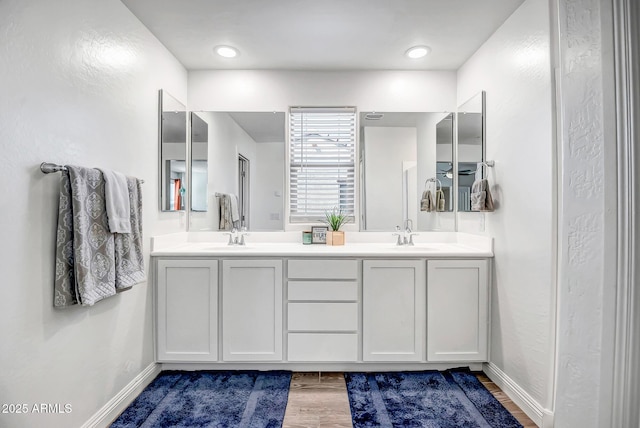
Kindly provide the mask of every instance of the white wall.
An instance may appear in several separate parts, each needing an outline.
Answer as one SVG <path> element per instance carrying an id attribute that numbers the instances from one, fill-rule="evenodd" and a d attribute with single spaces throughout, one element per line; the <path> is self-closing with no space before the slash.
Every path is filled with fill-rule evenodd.
<path id="1" fill-rule="evenodd" d="M 204 212 L 192 212 L 190 230 L 196 231 L 201 230 L 219 230 L 219 205 L 214 193 L 229 193 L 238 195 L 238 155 L 241 154 L 249 159 L 252 170 L 257 162 L 256 155 L 256 143 L 232 118 L 228 113 L 205 111 L 197 113 L 208 125 L 209 142 L 208 147 L 208 210 Z M 255 174 L 250 174 L 250 185 L 252 189 L 255 185 Z"/>
<path id="2" fill-rule="evenodd" d="M 455 111 L 456 72 L 442 71 L 293 71 L 271 70 L 189 70 L 189 110 L 248 111 L 280 111 L 287 112 L 290 106 L 355 106 L 361 111 L 418 112 Z"/>
<path id="3" fill-rule="evenodd" d="M 486 225 L 484 233 L 495 238 L 495 262 L 492 289 L 491 362 L 518 385 L 542 408 L 551 409 L 549 386 L 553 384 L 552 373 L 554 303 L 554 211 L 553 152 L 549 6 L 545 0 L 527 0 L 465 64 L 458 72 L 458 102 L 463 102 L 481 90 L 487 90 L 487 159 L 495 161 L 495 167 L 488 172 L 497 210 L 491 214 L 460 213 L 460 231 L 479 232 L 483 218 Z"/>
<path id="4" fill-rule="evenodd" d="M 5 198 L 0 213 L 0 233 L 4 244 L 0 248 L 3 294 L 0 300 L 0 344 L 0 403 L 69 403 L 73 412 L 66 414 L 0 415 L 0 427 L 76 427 L 81 425 L 120 390 L 153 361 L 151 287 L 144 284 L 92 306 L 53 310 L 54 260 L 59 174 L 43 175 L 38 168 L 41 161 L 111 168 L 143 179 L 145 257 L 148 262 L 149 236 L 180 230 L 178 213 L 158 213 L 158 90 L 162 87 L 186 103 L 186 71 L 118 0 L 3 0 L 0 4 L 0 94 L 0 177 Z"/>
<path id="5" fill-rule="evenodd" d="M 415 162 L 417 158 L 417 129 L 413 127 L 364 127 L 364 148 L 366 183 L 367 182 L 365 198 L 367 230 L 372 231 L 392 231 L 396 225 L 403 226 L 403 180 L 404 174 L 403 163 L 409 161 Z"/>
<path id="6" fill-rule="evenodd" d="M 285 194 L 284 196 L 286 142 L 256 143 L 256 160 L 252 173 L 255 179 L 254 186 L 251 190 L 251 230 L 284 230 L 284 204 Z"/>

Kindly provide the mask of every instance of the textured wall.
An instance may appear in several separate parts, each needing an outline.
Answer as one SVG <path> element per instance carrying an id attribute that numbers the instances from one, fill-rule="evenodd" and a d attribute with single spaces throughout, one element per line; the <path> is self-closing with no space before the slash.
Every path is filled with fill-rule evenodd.
<path id="1" fill-rule="evenodd" d="M 52 305 L 56 215 L 59 174 L 42 175 L 37 166 L 43 161 L 112 168 L 145 179 L 143 187 L 144 208 L 143 217 L 146 254 L 150 235 L 179 230 L 177 214 L 161 215 L 157 209 L 157 89 L 164 88 L 186 102 L 186 71 L 118 0 L 1 0 L 0 5 L 0 184 L 4 196 L 0 217 L 2 292 L 0 303 L 0 403 L 51 404 L 71 404 L 73 412 L 65 414 L 0 415 L 0 427 L 78 427 L 153 361 L 150 287 L 144 284 L 90 307 L 55 310 Z"/>
<path id="2" fill-rule="evenodd" d="M 550 408 L 547 389 L 551 381 L 553 342 L 553 240 L 553 206 L 554 202 L 552 108 L 550 53 L 549 6 L 544 0 L 527 0 L 492 36 L 458 72 L 458 105 L 482 90 L 487 90 L 487 159 L 495 160 L 495 167 L 488 172 L 497 208 L 492 214 L 460 213 L 460 231 L 479 232 L 484 218 L 486 234 L 495 240 L 495 259 L 492 291 L 491 362 L 513 380 L 543 408 Z"/>
<path id="3" fill-rule="evenodd" d="M 611 159 L 615 159 L 615 143 L 608 129 L 608 116 L 614 108 L 605 109 L 611 101 L 604 89 L 609 83 L 607 58 L 610 27 L 605 17 L 611 6 L 597 0 L 563 0 L 559 2 L 561 94 L 560 112 L 562 121 L 561 148 L 561 205 L 559 227 L 562 251 L 559 256 L 558 333 L 556 403 L 555 407 L 556 427 L 588 427 L 607 426 L 606 408 L 610 403 L 610 375 L 607 368 L 611 357 L 608 348 L 613 336 L 613 326 L 609 325 L 609 305 L 614 297 L 615 263 L 611 263 L 611 255 L 615 253 L 615 197 L 616 187 L 615 162 L 611 167 Z"/>

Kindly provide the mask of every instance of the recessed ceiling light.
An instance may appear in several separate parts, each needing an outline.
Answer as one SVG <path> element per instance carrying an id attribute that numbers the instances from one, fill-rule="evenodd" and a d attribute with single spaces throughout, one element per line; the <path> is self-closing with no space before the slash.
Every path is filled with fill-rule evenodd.
<path id="1" fill-rule="evenodd" d="M 214 48 L 214 51 L 219 55 L 225 58 L 233 58 L 237 56 L 238 54 L 238 50 L 232 47 L 228 46 L 221 45 Z"/>
<path id="2" fill-rule="evenodd" d="M 409 48 L 405 53 L 405 55 L 409 58 L 414 59 L 418 59 L 423 57 L 427 55 L 431 50 L 428 46 L 416 46 Z"/>

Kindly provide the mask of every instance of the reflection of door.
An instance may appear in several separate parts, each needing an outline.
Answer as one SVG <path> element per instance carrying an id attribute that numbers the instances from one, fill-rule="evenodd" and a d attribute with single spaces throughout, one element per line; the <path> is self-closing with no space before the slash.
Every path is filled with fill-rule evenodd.
<path id="1" fill-rule="evenodd" d="M 168 195 L 168 198 L 164 198 L 164 204 L 163 209 L 168 211 L 175 210 L 184 210 L 185 178 L 185 161 L 181 160 L 167 160 L 165 169 L 168 173 L 165 179 L 165 190 L 164 195 Z"/>
<path id="2" fill-rule="evenodd" d="M 238 206 L 240 217 L 240 227 L 249 227 L 248 221 L 249 219 L 247 214 L 249 207 L 249 193 L 250 189 L 249 184 L 249 169 L 250 165 L 249 160 L 245 157 L 239 154 L 238 161 L 238 167 L 239 175 L 238 173 L 239 182 L 238 189 L 239 193 L 238 198 L 239 206 Z"/>

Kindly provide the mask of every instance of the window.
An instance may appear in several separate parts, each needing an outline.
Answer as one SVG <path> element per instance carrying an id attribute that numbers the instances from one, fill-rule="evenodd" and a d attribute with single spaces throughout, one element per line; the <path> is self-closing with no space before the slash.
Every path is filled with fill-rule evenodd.
<path id="1" fill-rule="evenodd" d="M 355 108 L 307 108 L 295 107 L 290 109 L 290 190 L 290 222 L 310 222 L 324 220 L 326 211 L 337 209 L 351 216 L 354 216 L 355 198 Z"/>

